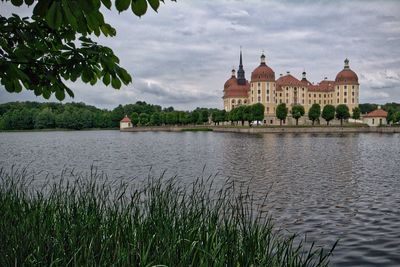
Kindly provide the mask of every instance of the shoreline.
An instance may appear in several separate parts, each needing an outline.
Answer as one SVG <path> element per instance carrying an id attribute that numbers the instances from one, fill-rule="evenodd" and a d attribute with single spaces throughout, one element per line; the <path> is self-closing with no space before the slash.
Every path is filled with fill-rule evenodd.
<path id="1" fill-rule="evenodd" d="M 174 132 L 197 131 L 229 132 L 230 133 L 256 133 L 254 134 L 263 133 L 400 133 L 400 127 L 374 127 L 334 126 L 318 126 L 296 127 L 292 126 L 288 127 L 258 127 L 216 126 L 193 126 L 189 127 L 185 126 L 175 126 L 171 127 L 161 126 L 156 127 L 140 127 L 130 128 L 119 130 L 122 132 Z"/>

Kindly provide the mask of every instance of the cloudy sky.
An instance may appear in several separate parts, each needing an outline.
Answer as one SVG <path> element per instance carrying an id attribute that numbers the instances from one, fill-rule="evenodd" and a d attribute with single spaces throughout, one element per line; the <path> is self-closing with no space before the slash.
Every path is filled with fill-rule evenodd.
<path id="1" fill-rule="evenodd" d="M 98 84 L 91 86 L 80 82 L 68 83 L 75 93 L 75 98 L 63 101 L 83 102 L 103 108 L 113 108 L 119 104 L 133 103 L 139 100 L 164 106 L 173 106 L 180 109 L 192 109 L 198 106 L 222 108 L 222 91 L 224 82 L 229 78 L 232 67 L 238 65 L 240 45 L 242 46 L 246 76 L 249 79 L 253 69 L 258 66 L 260 53 L 264 50 L 267 58 L 267 64 L 274 69 L 276 76 L 287 71 L 300 78 L 302 71 L 306 69 L 308 80 L 319 83 L 325 76 L 332 80 L 343 67 L 343 61 L 347 56 L 350 60 L 350 66 L 358 75 L 361 86 L 360 102 L 384 103 L 393 101 L 400 102 L 400 12 L 400 1 L 291 1 L 180 0 L 173 2 L 166 0 L 166 4 L 161 4 L 158 14 L 152 11 L 141 18 L 135 17 L 130 10 L 120 14 L 115 10 L 105 12 L 106 21 L 117 29 L 117 36 L 113 38 L 100 38 L 99 42 L 112 48 L 117 56 L 121 59 L 121 64 L 133 75 L 133 83 L 118 90 Z M 0 102 L 29 100 L 44 101 L 28 91 L 18 94 L 10 94 L 0 87 Z M 24 15 L 30 14 L 28 9 L 14 8 L 8 3 L 0 2 L 0 14 L 4 16 L 14 12 Z"/>

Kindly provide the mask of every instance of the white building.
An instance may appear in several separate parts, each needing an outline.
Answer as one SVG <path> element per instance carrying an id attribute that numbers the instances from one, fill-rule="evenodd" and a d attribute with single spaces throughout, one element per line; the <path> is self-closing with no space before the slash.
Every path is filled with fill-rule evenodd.
<path id="1" fill-rule="evenodd" d="M 120 122 L 120 130 L 127 128 L 131 128 L 132 126 L 132 124 L 130 119 L 126 114 L 125 116 Z"/>
<path id="2" fill-rule="evenodd" d="M 364 116 L 363 117 L 363 122 L 369 125 L 370 126 L 378 126 L 387 125 L 387 112 L 385 111 L 379 106 L 378 109 L 375 110 L 371 112 Z"/>

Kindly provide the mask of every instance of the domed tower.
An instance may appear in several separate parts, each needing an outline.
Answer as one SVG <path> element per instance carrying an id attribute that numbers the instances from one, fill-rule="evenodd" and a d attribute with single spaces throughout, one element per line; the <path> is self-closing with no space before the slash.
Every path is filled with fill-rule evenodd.
<path id="1" fill-rule="evenodd" d="M 274 124 L 275 117 L 276 101 L 276 91 L 275 74 L 273 70 L 266 64 L 266 58 L 263 52 L 260 58 L 260 65 L 252 72 L 250 86 L 250 91 L 249 98 L 250 104 L 261 103 L 265 106 L 265 120 L 267 124 Z"/>
<path id="2" fill-rule="evenodd" d="M 335 89 L 334 104 L 337 105 L 342 104 L 346 104 L 349 108 L 350 113 L 352 113 L 353 108 L 358 107 L 359 103 L 359 87 L 358 76 L 354 71 L 350 69 L 349 64 L 349 60 L 346 58 L 344 62 L 344 66 L 343 70 L 338 73 L 335 80 Z"/>
<path id="3" fill-rule="evenodd" d="M 242 52 L 240 52 L 240 57 L 239 68 L 237 72 L 237 78 L 235 75 L 235 69 L 232 69 L 231 76 L 225 83 L 223 92 L 224 92 L 223 98 L 225 111 L 230 111 L 234 108 L 241 105 L 248 105 L 248 94 L 250 87 L 249 83 L 245 77 L 245 73 L 243 67 L 242 56 Z"/>

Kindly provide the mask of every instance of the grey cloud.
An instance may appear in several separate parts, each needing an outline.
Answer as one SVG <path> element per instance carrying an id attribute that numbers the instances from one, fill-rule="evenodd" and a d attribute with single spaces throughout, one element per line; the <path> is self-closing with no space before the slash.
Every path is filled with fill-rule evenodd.
<path id="1" fill-rule="evenodd" d="M 261 51 L 265 50 L 268 64 L 274 69 L 276 74 L 284 73 L 288 70 L 298 78 L 304 68 L 310 81 L 318 82 L 326 76 L 332 80 L 343 67 L 343 59 L 349 57 L 351 68 L 356 71 L 360 78 L 361 88 L 360 102 L 375 102 L 400 101 L 400 84 L 398 79 L 400 71 L 400 30 L 399 1 L 295 1 L 270 1 L 188 0 L 175 3 L 168 1 L 160 7 L 159 13 L 150 12 L 141 18 L 134 17 L 129 11 L 121 13 L 105 11 L 105 19 L 116 28 L 118 33 L 115 38 L 99 38 L 99 42 L 111 47 L 121 60 L 121 64 L 133 75 L 134 83 L 118 91 L 98 84 L 93 87 L 80 83 L 71 85 L 76 91 L 76 101 L 83 101 L 103 107 L 113 107 L 120 103 L 130 103 L 141 100 L 165 106 L 170 105 L 189 110 L 198 106 L 218 107 L 222 109 L 222 91 L 224 82 L 229 78 L 232 66 L 238 67 L 239 46 L 243 47 L 244 61 L 246 77 L 250 79 L 251 71 L 258 66 Z M 5 93 L 3 89 L 0 95 L 1 101 L 6 102 Z M 24 93 L 20 98 L 36 98 Z"/>

